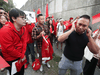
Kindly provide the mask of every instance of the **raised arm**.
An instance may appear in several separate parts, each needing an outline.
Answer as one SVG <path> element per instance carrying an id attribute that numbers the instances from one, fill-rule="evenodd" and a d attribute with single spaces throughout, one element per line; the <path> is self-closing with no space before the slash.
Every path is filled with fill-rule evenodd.
<path id="1" fill-rule="evenodd" d="M 92 53 L 97 54 L 99 53 L 99 49 L 100 49 L 97 45 L 94 40 L 91 36 L 91 31 L 88 27 L 87 32 L 86 34 L 89 40 L 88 44 L 87 45 L 89 49 Z"/>
<path id="2" fill-rule="evenodd" d="M 58 37 L 58 41 L 61 42 L 65 41 L 68 37 L 75 29 L 75 22 L 76 22 L 75 20 L 72 24 L 72 28 L 68 31 L 64 33 Z"/>

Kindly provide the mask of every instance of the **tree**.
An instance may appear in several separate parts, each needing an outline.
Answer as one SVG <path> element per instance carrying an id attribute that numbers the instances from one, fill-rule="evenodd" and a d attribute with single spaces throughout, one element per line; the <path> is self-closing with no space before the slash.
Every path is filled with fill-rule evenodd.
<path id="1" fill-rule="evenodd" d="M 4 0 L 0 0 L 0 7 L 3 7 L 7 13 L 11 8 L 14 8 L 14 5 L 12 0 L 8 0 L 8 2 L 7 4 Z"/>

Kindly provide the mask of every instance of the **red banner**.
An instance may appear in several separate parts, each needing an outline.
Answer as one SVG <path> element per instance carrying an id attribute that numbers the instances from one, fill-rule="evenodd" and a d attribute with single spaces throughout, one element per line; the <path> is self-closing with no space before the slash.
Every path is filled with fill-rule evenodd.
<path id="1" fill-rule="evenodd" d="M 0 70 L 2 68 L 9 67 L 10 66 L 0 55 Z"/>
<path id="2" fill-rule="evenodd" d="M 92 17 L 92 24 L 94 24 L 98 22 L 100 22 L 100 13 L 97 14 Z"/>
<path id="3" fill-rule="evenodd" d="M 3 0 L 7 3 L 8 3 L 8 0 Z"/>

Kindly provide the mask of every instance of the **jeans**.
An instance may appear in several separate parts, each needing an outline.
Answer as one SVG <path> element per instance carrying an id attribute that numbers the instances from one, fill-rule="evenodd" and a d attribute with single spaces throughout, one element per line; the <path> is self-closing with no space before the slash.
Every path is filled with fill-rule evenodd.
<path id="1" fill-rule="evenodd" d="M 25 55 L 26 55 L 27 63 L 28 65 L 29 61 L 29 50 L 30 50 L 32 62 L 36 61 L 35 60 L 35 54 L 34 47 L 34 43 L 31 43 L 27 44 L 27 47 Z"/>

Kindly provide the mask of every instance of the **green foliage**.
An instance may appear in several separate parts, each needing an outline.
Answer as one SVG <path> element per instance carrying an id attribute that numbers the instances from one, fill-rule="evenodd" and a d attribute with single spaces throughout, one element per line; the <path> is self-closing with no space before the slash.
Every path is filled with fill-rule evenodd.
<path id="1" fill-rule="evenodd" d="M 12 0 L 8 0 L 8 2 L 7 4 L 4 0 L 0 0 L 0 7 L 3 7 L 7 13 L 11 8 L 15 8 L 14 7 Z"/>

